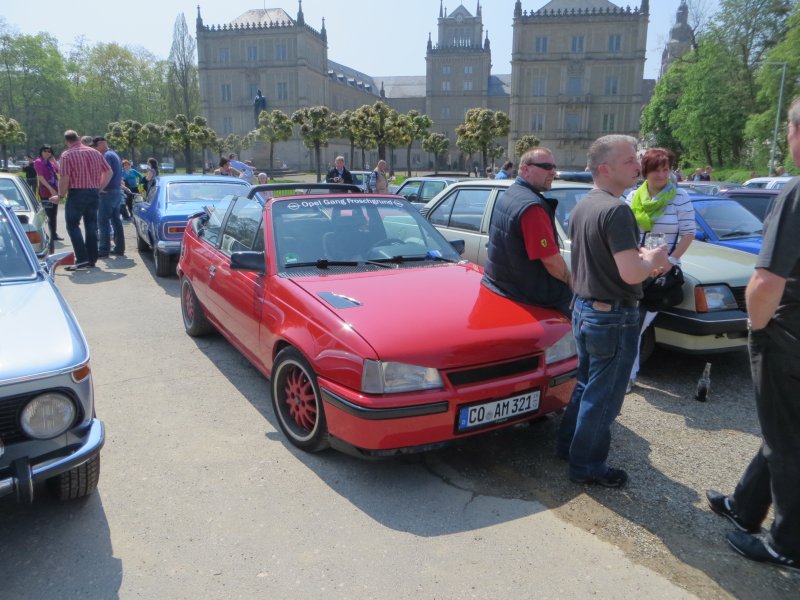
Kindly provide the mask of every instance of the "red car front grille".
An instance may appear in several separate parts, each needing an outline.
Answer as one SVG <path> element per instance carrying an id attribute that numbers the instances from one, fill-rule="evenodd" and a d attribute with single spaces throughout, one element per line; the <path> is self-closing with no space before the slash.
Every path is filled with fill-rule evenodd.
<path id="1" fill-rule="evenodd" d="M 509 362 L 494 364 L 475 368 L 446 372 L 445 375 L 454 387 L 468 385 L 515 375 L 523 373 L 536 371 L 539 367 L 539 356 L 533 356 Z"/>

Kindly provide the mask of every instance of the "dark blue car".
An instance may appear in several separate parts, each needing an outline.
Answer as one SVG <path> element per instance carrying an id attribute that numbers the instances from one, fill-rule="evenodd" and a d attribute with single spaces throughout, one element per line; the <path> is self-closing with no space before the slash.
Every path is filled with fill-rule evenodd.
<path id="1" fill-rule="evenodd" d="M 736 201 L 718 196 L 712 196 L 690 195 L 695 210 L 696 224 L 696 239 L 706 242 L 757 254 L 761 249 L 763 226 L 762 221 Z"/>
<path id="2" fill-rule="evenodd" d="M 156 275 L 161 277 L 176 273 L 173 267 L 179 253 L 188 217 L 228 196 L 245 196 L 250 186 L 247 181 L 226 176 L 206 175 L 169 175 L 156 177 L 156 185 L 151 188 L 144 201 L 134 204 L 133 217 L 137 239 L 137 249 L 142 252 L 152 249 Z"/>

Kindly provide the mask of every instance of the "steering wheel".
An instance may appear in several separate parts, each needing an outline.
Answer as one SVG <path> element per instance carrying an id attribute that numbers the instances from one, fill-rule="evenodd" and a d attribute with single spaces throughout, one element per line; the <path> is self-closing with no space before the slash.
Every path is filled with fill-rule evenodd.
<path id="1" fill-rule="evenodd" d="M 406 242 L 398 238 L 385 238 L 375 243 L 370 247 L 370 251 L 376 248 L 388 246 L 404 245 Z"/>

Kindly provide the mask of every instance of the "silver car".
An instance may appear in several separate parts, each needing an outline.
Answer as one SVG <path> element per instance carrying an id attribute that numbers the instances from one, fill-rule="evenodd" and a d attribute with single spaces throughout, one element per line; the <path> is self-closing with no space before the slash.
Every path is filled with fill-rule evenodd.
<path id="1" fill-rule="evenodd" d="M 6 206 L 0 204 L 0 497 L 13 494 L 19 502 L 30 503 L 34 497 L 37 483 L 45 481 L 59 499 L 80 498 L 94 491 L 98 484 L 100 469 L 99 452 L 105 441 L 104 424 L 96 418 L 88 346 L 77 320 L 56 287 L 51 274 L 57 265 L 75 262 L 72 252 L 48 257 L 45 262 L 40 262 L 27 239 L 19 220 Z"/>
<path id="2" fill-rule="evenodd" d="M 51 242 L 48 217 L 44 209 L 24 180 L 15 175 L 0 173 L 0 203 L 11 209 L 21 223 L 24 231 L 30 242 L 38 258 L 42 259 L 49 253 Z"/>

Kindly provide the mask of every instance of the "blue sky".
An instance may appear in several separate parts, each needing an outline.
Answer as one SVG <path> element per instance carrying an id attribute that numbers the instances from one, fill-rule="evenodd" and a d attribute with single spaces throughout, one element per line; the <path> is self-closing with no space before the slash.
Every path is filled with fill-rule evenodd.
<path id="1" fill-rule="evenodd" d="M 2 15 L 7 25 L 22 33 L 49 32 L 58 39 L 63 49 L 67 50 L 77 36 L 82 35 L 91 43 L 114 42 L 133 47 L 142 46 L 160 58 L 168 57 L 175 18 L 183 12 L 190 30 L 194 32 L 198 3 L 205 24 L 224 24 L 248 10 L 258 8 L 283 8 L 293 17 L 297 15 L 298 0 L 230 0 L 210 2 L 206 0 L 169 0 L 122 3 L 105 0 L 80 0 L 80 2 L 49 2 L 37 9 L 20 2 L 8 3 Z M 330 59 L 375 77 L 395 75 L 425 75 L 425 47 L 430 32 L 435 43 L 440 0 L 405 0 L 401 2 L 381 2 L 374 0 L 304 0 L 302 4 L 306 23 L 319 30 L 325 17 Z M 488 31 L 492 49 L 492 72 L 496 74 L 510 73 L 513 11 L 515 0 L 483 0 L 482 5 L 484 29 Z M 661 54 L 681 0 L 651 0 L 645 76 L 654 79 L 659 72 Z M 717 10 L 719 0 L 695 0 L 709 17 Z M 537 10 L 546 4 L 547 0 L 522 0 L 523 10 Z M 637 7 L 640 0 L 616 0 L 615 5 Z M 474 15 L 478 0 L 465 0 L 463 4 Z M 449 13 L 456 8 L 460 2 L 449 0 L 443 2 Z"/>

